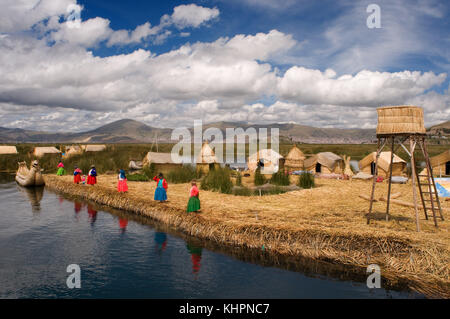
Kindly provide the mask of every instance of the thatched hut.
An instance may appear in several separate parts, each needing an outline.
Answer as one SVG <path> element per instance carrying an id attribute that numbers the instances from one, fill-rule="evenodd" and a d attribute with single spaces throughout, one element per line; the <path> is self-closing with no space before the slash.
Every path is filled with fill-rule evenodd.
<path id="1" fill-rule="evenodd" d="M 16 146 L 0 146 L 0 155 L 1 155 L 18 154 Z"/>
<path id="2" fill-rule="evenodd" d="M 50 155 L 60 156 L 61 152 L 55 147 L 35 147 L 32 153 L 32 155 L 39 158 L 45 155 L 52 154 Z"/>
<path id="3" fill-rule="evenodd" d="M 381 152 L 378 161 L 378 176 L 389 177 L 389 167 L 391 158 L 391 154 L 390 150 L 385 152 Z M 373 175 L 375 171 L 376 152 L 372 152 L 360 161 L 359 162 L 359 167 L 362 172 Z M 395 154 L 394 155 L 393 159 L 392 174 L 394 176 L 406 176 L 406 167 L 407 165 L 405 161 Z"/>
<path id="4" fill-rule="evenodd" d="M 433 173 L 433 175 L 438 176 L 450 176 L 450 149 L 438 155 L 430 158 L 430 163 L 432 167 Z M 427 175 L 427 170 L 426 168 L 419 174 L 422 175 Z"/>
<path id="5" fill-rule="evenodd" d="M 433 173 L 437 175 L 450 175 L 450 149 L 448 149 L 448 150 L 438 155 L 431 158 L 430 157 L 430 162 L 432 167 Z"/>
<path id="6" fill-rule="evenodd" d="M 196 167 L 197 171 L 201 171 L 206 174 L 211 170 L 215 168 L 220 167 L 220 165 L 218 160 L 213 149 L 209 146 L 208 142 L 205 142 L 202 146 L 201 150 L 196 160 Z"/>
<path id="7" fill-rule="evenodd" d="M 106 150 L 106 145 L 83 145 L 82 147 L 85 152 L 98 152 Z"/>
<path id="8" fill-rule="evenodd" d="M 171 153 L 148 152 L 144 158 L 142 162 L 143 167 L 144 166 L 148 166 L 152 164 L 154 164 L 156 171 L 166 173 L 177 168 L 182 166 L 182 163 L 176 163 L 172 160 Z"/>
<path id="9" fill-rule="evenodd" d="M 79 154 L 82 154 L 83 150 L 81 146 L 77 145 L 73 145 L 69 146 L 66 146 L 65 149 L 65 154 L 64 152 L 65 157 L 68 157 Z"/>
<path id="10" fill-rule="evenodd" d="M 271 149 L 263 149 L 249 156 L 247 166 L 250 171 L 256 171 L 257 167 L 261 167 L 261 174 L 272 174 L 276 172 L 280 169 L 284 169 L 285 162 L 284 157 L 275 151 Z"/>
<path id="11" fill-rule="evenodd" d="M 425 134 L 426 130 L 424 126 L 424 121 L 423 110 L 421 107 L 413 106 L 387 106 L 383 107 L 377 108 L 378 118 L 378 123 L 376 131 L 377 136 L 397 134 Z"/>
<path id="12" fill-rule="evenodd" d="M 285 161 L 284 166 L 287 171 L 292 172 L 290 171 L 303 170 L 304 168 L 304 161 L 306 158 L 303 152 L 295 145 L 294 145 L 285 158 Z"/>
<path id="13" fill-rule="evenodd" d="M 330 173 L 342 174 L 344 170 L 345 166 L 343 159 L 338 155 L 331 152 L 320 152 L 308 158 L 304 161 L 305 169 L 306 170 L 321 174 L 332 174 Z"/>

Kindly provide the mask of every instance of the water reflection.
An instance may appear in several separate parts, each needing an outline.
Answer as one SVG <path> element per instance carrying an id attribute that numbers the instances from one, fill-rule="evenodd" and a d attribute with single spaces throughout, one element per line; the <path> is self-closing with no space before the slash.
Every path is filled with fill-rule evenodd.
<path id="1" fill-rule="evenodd" d="M 164 250 L 166 249 L 167 243 L 167 234 L 163 232 L 155 232 L 155 238 L 154 238 L 156 245 L 156 249 L 159 255 L 161 255 Z"/>
<path id="2" fill-rule="evenodd" d="M 186 247 L 191 255 L 192 268 L 192 272 L 195 276 L 195 279 L 197 279 L 199 271 L 200 271 L 201 263 L 200 265 L 202 253 L 202 247 L 195 246 L 189 243 L 187 243 Z"/>
<path id="3" fill-rule="evenodd" d="M 87 210 L 89 217 L 89 219 L 91 223 L 91 225 L 95 225 L 94 224 L 97 218 L 97 210 L 95 210 L 92 206 L 88 204 Z"/>
<path id="4" fill-rule="evenodd" d="M 234 298 L 363 297 L 418 297 L 418 294 L 386 293 L 387 283 L 383 285 L 383 289 L 368 292 L 365 284 L 366 274 L 364 269 L 351 269 L 343 265 L 328 264 L 295 257 L 290 258 L 264 252 L 260 249 L 249 249 L 218 245 L 212 241 L 203 241 L 181 233 L 174 228 L 154 221 L 147 217 L 125 213 L 90 202 L 74 201 L 68 196 L 62 205 L 60 196 L 46 191 L 40 205 L 43 213 L 38 223 L 29 218 L 30 204 L 24 198 L 30 198 L 12 182 L 0 189 L 0 201 L 2 205 L 0 212 L 0 233 L 3 246 L 0 252 L 0 298 L 17 296 L 27 298 L 63 297 L 84 298 L 116 298 L 120 297 L 151 298 Z M 64 271 L 69 263 L 82 263 L 88 271 L 84 271 L 82 289 L 72 290 L 66 288 L 67 275 Z M 71 223 L 74 213 L 77 218 L 85 218 L 85 208 L 91 224 L 95 223 L 96 227 L 90 227 L 89 223 Z M 395 282 L 400 289 L 408 289 L 408 282 L 402 283 Z M 117 235 L 118 225 L 122 232 L 129 232 L 130 236 Z M 164 251 L 164 258 L 155 258 L 156 252 L 161 256 Z M 31 198 L 38 198 L 35 188 Z M 201 270 L 203 282 L 199 282 L 198 277 Z M 97 211 L 104 213 L 97 219 Z M 362 283 L 351 284 L 356 279 Z M 266 278 L 261 282 L 255 278 Z M 167 248 L 169 238 L 172 244 Z"/>
<path id="5" fill-rule="evenodd" d="M 123 234 L 127 231 L 126 230 L 128 223 L 128 219 L 122 218 L 119 217 L 119 227 L 120 229 L 122 234 Z"/>
<path id="6" fill-rule="evenodd" d="M 41 199 L 42 201 L 44 191 L 44 187 L 43 186 L 37 187 L 26 187 L 18 186 L 21 192 L 25 194 L 29 201 L 31 205 L 32 211 L 34 213 L 39 212 L 41 208 L 40 205 Z"/>

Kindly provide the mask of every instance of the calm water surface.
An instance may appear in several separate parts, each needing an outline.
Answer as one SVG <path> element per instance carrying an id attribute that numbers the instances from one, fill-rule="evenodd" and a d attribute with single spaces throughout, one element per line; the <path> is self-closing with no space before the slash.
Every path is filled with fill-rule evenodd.
<path id="1" fill-rule="evenodd" d="M 0 298 L 7 298 L 412 298 L 421 296 L 407 292 L 387 291 L 383 289 L 369 290 L 364 283 L 359 283 L 307 276 L 302 273 L 240 261 L 226 254 L 206 249 L 200 241 L 161 231 L 159 226 L 147 221 L 142 221 L 127 213 L 107 212 L 90 203 L 70 200 L 44 189 L 25 189 L 18 186 L 9 177 L 0 180 Z M 81 289 L 69 289 L 65 283 L 69 274 L 65 271 L 69 264 L 78 264 L 81 269 Z"/>

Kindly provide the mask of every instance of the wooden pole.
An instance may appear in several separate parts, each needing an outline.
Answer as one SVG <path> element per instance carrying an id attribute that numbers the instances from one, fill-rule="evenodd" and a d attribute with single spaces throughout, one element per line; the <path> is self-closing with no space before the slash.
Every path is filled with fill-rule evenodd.
<path id="1" fill-rule="evenodd" d="M 420 232 L 420 228 L 418 211 L 417 202 L 416 178 L 416 172 L 415 163 L 414 152 L 416 144 L 416 142 L 415 137 L 411 136 L 410 139 L 410 148 L 411 158 L 412 180 L 413 196 L 415 212 L 416 222 L 416 228 L 417 232 Z"/>
<path id="2" fill-rule="evenodd" d="M 391 140 L 392 145 L 391 146 L 391 155 L 389 169 L 388 191 L 387 200 L 386 217 L 386 221 L 390 220 L 389 219 L 390 198 L 391 191 L 392 177 L 393 162 L 394 156 L 394 146 L 395 138 L 396 137 L 392 136 Z"/>
<path id="3" fill-rule="evenodd" d="M 385 144 L 386 140 L 384 142 L 380 147 L 381 139 L 382 138 L 378 138 L 377 146 L 377 150 L 375 162 L 375 168 L 373 177 L 373 181 L 371 193 L 370 202 L 369 211 L 367 215 L 367 224 L 371 223 L 370 222 L 370 218 L 372 211 L 374 198 L 374 194 L 376 182 L 378 171 L 378 159 L 381 152 Z"/>

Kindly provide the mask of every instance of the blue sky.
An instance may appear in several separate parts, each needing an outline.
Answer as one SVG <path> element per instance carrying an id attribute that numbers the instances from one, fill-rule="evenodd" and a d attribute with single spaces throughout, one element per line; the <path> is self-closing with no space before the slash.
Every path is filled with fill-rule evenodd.
<path id="1" fill-rule="evenodd" d="M 424 107 L 427 126 L 450 119 L 449 77 L 450 65 L 449 1 L 403 0 L 399 1 L 259 0 L 150 1 L 74 0 L 4 0 L 0 21 L 0 71 L 6 75 L 0 83 L 0 126 L 53 130 L 84 130 L 123 118 L 133 118 L 154 126 L 177 127 L 198 119 L 208 122 L 223 120 L 256 123 L 289 122 L 324 127 L 373 127 L 376 123 L 375 108 L 382 105 L 414 104 Z M 368 28 L 366 21 L 370 13 L 365 10 L 374 2 L 380 9 L 381 28 Z M 68 7 L 80 8 L 81 24 L 75 28 L 69 26 Z"/>

